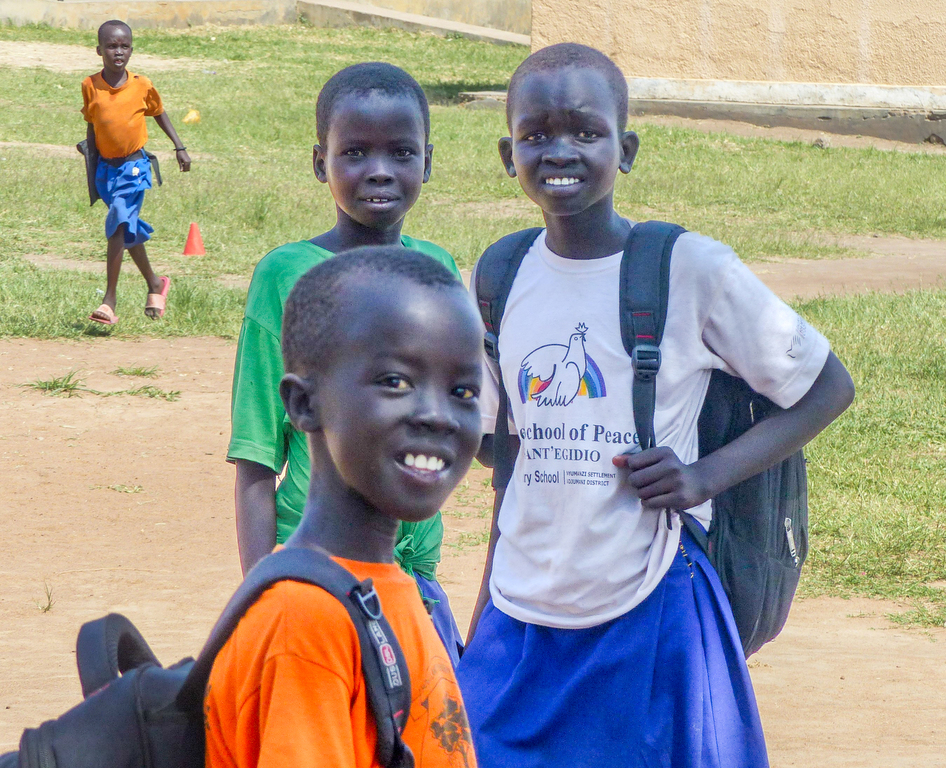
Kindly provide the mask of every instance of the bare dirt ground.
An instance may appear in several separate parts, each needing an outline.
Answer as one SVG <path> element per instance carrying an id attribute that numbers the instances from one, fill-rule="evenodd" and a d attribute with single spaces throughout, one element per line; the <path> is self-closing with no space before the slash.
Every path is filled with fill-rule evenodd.
<path id="1" fill-rule="evenodd" d="M 41 68 L 63 72 L 86 72 L 91 73 L 102 68 L 102 58 L 96 55 L 95 48 L 73 45 L 20 41 L 0 41 L 0 66 L 19 68 Z M 185 57 L 169 58 L 135 52 L 133 72 L 140 68 L 145 71 L 153 71 L 179 69 L 195 69 L 202 63 Z"/>
<path id="2" fill-rule="evenodd" d="M 232 515 L 232 470 L 225 462 L 233 344 L 215 339 L 112 341 L 85 342 L 0 341 L 0 542 L 0 751 L 14 748 L 21 730 L 60 713 L 80 700 L 73 645 L 80 624 L 114 610 L 134 620 L 165 664 L 196 653 L 240 577 Z M 865 600 L 818 599 L 797 602 L 784 634 L 750 661 L 775 768 L 797 766 L 901 767 L 946 765 L 941 749 L 946 720 L 941 694 L 946 686 L 946 629 L 904 631 L 884 618 L 899 606 Z M 442 578 L 462 627 L 468 620 L 480 578 L 488 499 L 486 471 L 472 471 L 448 507 Z M 77 369 L 87 388 L 111 392 L 144 383 L 181 394 L 177 401 L 126 396 L 53 397 L 19 385 L 58 376 Z M 158 378 L 130 380 L 112 373 L 119 367 L 156 366 Z"/>

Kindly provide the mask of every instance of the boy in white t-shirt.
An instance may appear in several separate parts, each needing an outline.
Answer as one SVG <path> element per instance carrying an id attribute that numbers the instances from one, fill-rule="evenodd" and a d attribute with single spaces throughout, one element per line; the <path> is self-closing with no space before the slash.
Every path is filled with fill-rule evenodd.
<path id="1" fill-rule="evenodd" d="M 509 397 L 510 427 L 518 453 L 513 475 L 494 520 L 487 565 L 467 649 L 458 671 L 481 766 L 528 768 L 543 766 L 753 768 L 767 765 L 765 744 L 745 661 L 726 596 L 708 560 L 667 509 L 687 510 L 708 526 L 713 496 L 792 454 L 834 420 L 853 400 L 852 380 L 823 337 L 758 281 L 727 246 L 692 232 L 681 235 L 674 247 L 655 416 L 658 448 L 632 453 L 636 433 L 631 405 L 632 368 L 620 335 L 618 300 L 621 255 L 633 224 L 613 211 L 613 190 L 617 172 L 629 173 L 638 148 L 638 136 L 626 130 L 627 88 L 621 72 L 603 53 L 574 43 L 538 50 L 517 69 L 508 87 L 507 118 L 511 135 L 498 143 L 505 169 L 543 211 L 546 227 L 523 260 L 507 300 L 499 336 L 501 375 Z M 736 374 L 786 410 L 763 421 L 715 453 L 698 458 L 697 420 L 713 369 Z M 488 462 L 497 409 L 499 372 L 490 362 L 481 398 L 485 439 L 480 459 Z"/>

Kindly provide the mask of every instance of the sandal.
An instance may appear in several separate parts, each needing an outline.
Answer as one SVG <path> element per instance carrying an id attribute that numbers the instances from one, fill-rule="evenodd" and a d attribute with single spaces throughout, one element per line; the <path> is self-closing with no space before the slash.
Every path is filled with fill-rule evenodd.
<path id="1" fill-rule="evenodd" d="M 105 325 L 113 325 L 118 322 L 118 318 L 115 314 L 113 309 L 108 305 L 103 303 L 89 316 L 89 320 Z"/>
<path id="2" fill-rule="evenodd" d="M 162 282 L 162 287 L 160 293 L 148 293 L 145 311 L 146 316 L 152 319 L 163 317 L 166 307 L 166 302 L 170 284 L 170 279 L 164 275 L 159 278 Z M 156 310 L 156 313 L 150 315 L 149 310 Z"/>

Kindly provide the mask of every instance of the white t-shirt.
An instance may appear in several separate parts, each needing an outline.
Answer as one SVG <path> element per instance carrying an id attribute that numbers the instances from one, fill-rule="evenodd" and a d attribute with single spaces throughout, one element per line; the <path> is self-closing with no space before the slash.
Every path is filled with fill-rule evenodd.
<path id="1" fill-rule="evenodd" d="M 637 445 L 631 402 L 633 372 L 620 335 L 618 305 L 621 253 L 595 260 L 562 259 L 547 248 L 544 231 L 524 258 L 508 298 L 500 330 L 500 359 L 510 406 L 510 429 L 521 438 L 521 447 L 498 519 L 501 534 L 495 553 L 489 590 L 495 606 L 517 620 L 556 628 L 592 627 L 624 614 L 648 597 L 668 569 L 679 544 L 680 522 L 675 514 L 671 531 L 662 512 L 643 511 L 638 496 L 610 460 Z M 756 278 L 727 246 L 694 232 L 679 237 L 671 259 L 669 301 L 657 385 L 655 428 L 658 445 L 669 446 L 686 465 L 699 459 L 697 422 L 713 368 L 737 375 L 783 408 L 793 405 L 806 393 L 824 366 L 829 350 L 828 342 Z M 497 371 L 487 358 L 481 401 L 484 433 L 493 434 L 498 403 Z M 707 525 L 711 517 L 711 503 L 689 510 Z"/>

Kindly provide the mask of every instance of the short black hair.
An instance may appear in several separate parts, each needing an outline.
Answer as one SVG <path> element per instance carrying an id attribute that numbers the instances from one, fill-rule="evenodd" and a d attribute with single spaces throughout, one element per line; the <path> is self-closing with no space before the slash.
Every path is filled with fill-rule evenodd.
<path id="1" fill-rule="evenodd" d="M 606 79 L 617 109 L 618 127 L 622 131 L 626 128 L 628 112 L 628 89 L 625 77 L 613 60 L 597 49 L 576 43 L 560 43 L 540 49 L 525 59 L 513 73 L 508 89 L 506 105 L 507 123 L 511 130 L 512 109 L 517 90 L 527 75 L 538 72 L 547 72 L 572 67 L 592 69 L 598 72 Z"/>
<path id="2" fill-rule="evenodd" d="M 111 29 L 116 27 L 123 28 L 127 31 L 129 38 L 133 40 L 133 34 L 129 25 L 123 21 L 119 20 L 110 20 L 103 23 L 99 28 L 97 33 L 98 45 L 102 44 L 104 35 Z"/>
<path id="3" fill-rule="evenodd" d="M 465 290 L 463 284 L 444 266 L 429 256 L 398 246 L 368 246 L 342 252 L 307 271 L 292 288 L 285 305 L 282 332 L 282 349 L 285 371 L 305 377 L 330 366 L 340 333 L 337 323 L 350 296 L 343 288 L 353 277 L 366 276 L 378 281 L 398 277 L 419 285 L 436 288 Z"/>
<path id="4" fill-rule="evenodd" d="M 316 107 L 317 133 L 318 142 L 324 146 L 336 104 L 339 99 L 352 94 L 366 96 L 371 93 L 378 93 L 392 97 L 408 96 L 416 101 L 422 117 L 425 133 L 425 141 L 429 140 L 430 130 L 429 106 L 425 93 L 417 81 L 402 68 L 383 62 L 365 62 L 346 67 L 335 74 L 326 82 L 319 94 Z"/>

